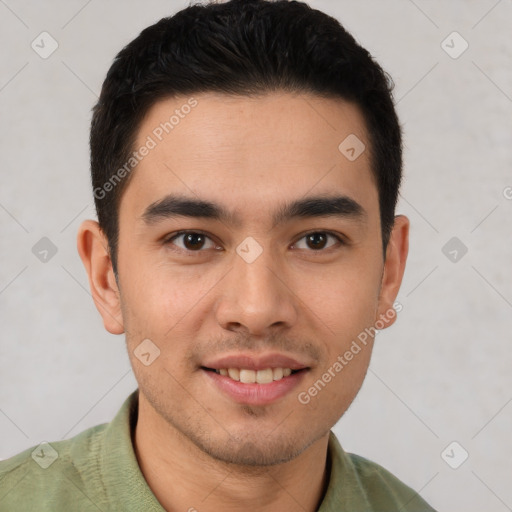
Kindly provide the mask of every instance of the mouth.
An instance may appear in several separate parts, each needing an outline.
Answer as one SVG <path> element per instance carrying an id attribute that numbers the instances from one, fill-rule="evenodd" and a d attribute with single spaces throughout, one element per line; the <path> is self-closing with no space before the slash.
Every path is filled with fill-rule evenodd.
<path id="1" fill-rule="evenodd" d="M 286 355 L 273 353 L 264 355 L 251 353 L 253 354 L 234 354 L 210 361 L 205 361 L 200 368 L 208 383 L 230 400 L 240 404 L 259 406 L 268 405 L 290 394 L 299 384 L 312 368 L 306 364 Z"/>
<path id="2" fill-rule="evenodd" d="M 203 370 L 213 372 L 219 375 L 227 377 L 231 380 L 245 384 L 253 384 L 255 383 L 265 385 L 282 379 L 303 371 L 307 371 L 307 368 L 293 370 L 287 367 L 268 368 L 260 370 L 255 370 L 243 368 L 225 368 L 217 369 L 205 367 L 202 367 Z"/>

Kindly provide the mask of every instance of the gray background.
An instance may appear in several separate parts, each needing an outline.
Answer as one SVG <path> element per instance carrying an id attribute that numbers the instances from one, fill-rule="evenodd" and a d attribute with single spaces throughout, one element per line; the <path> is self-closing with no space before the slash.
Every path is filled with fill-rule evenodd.
<path id="1" fill-rule="evenodd" d="M 368 375 L 359 396 L 335 429 L 345 449 L 379 462 L 423 495 L 438 511 L 512 511 L 511 463 L 512 391 L 510 348 L 512 325 L 512 246 L 511 239 L 512 188 L 512 0 L 448 1 L 405 0 L 355 1 L 313 0 L 309 4 L 336 16 L 394 77 L 399 114 L 405 131 L 405 179 L 398 212 L 408 215 L 412 224 L 410 257 L 399 299 L 403 306 L 396 325 L 379 334 Z M 73 436 L 86 428 L 109 420 L 136 385 L 125 350 L 124 337 L 108 335 L 93 304 L 74 238 L 81 220 L 95 217 L 88 173 L 88 134 L 91 110 L 114 55 L 146 26 L 189 4 L 183 1 L 44 1 L 0 0 L 0 143 L 1 147 L 0 234 L 2 252 L 0 270 L 0 458 L 6 458 L 32 445 Z M 45 60 L 30 45 L 45 30 L 58 42 L 58 49 Z M 57 247 L 57 253 L 43 262 L 31 250 L 45 236 Z M 461 460 L 465 449 L 469 458 L 455 470 Z M 464 44 L 455 31 L 470 45 L 460 56 Z M 443 250 L 453 236 L 458 239 Z"/>

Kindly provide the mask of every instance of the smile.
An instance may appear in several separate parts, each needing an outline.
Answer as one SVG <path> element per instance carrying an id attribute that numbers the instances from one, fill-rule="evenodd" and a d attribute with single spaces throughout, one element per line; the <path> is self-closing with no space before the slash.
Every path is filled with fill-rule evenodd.
<path id="1" fill-rule="evenodd" d="M 216 389 L 233 401 L 242 404 L 257 406 L 268 405 L 286 396 L 298 387 L 309 370 L 308 368 L 293 370 L 288 367 L 269 368 L 257 370 L 242 368 L 230 368 L 214 369 L 202 366 L 203 374 Z"/>
<path id="2" fill-rule="evenodd" d="M 280 368 L 270 368 L 259 370 L 233 368 L 213 369 L 207 369 L 213 371 L 215 371 L 218 375 L 227 376 L 232 380 L 247 384 L 255 383 L 260 384 L 268 384 L 282 379 L 298 371 L 287 368 L 278 367 Z"/>

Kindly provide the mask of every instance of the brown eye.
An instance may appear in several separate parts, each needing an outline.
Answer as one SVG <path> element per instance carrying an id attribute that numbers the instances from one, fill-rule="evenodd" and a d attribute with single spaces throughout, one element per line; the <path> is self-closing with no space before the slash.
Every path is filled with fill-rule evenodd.
<path id="1" fill-rule="evenodd" d="M 337 243 L 342 246 L 343 240 L 339 237 L 333 233 L 317 231 L 309 233 L 302 237 L 299 242 L 297 242 L 294 246 L 300 249 L 306 248 L 315 251 L 320 251 L 327 248 L 333 247 Z M 297 247 L 302 240 L 305 240 L 306 247 Z M 336 240 L 328 246 L 326 245 L 329 238 Z"/>
<path id="2" fill-rule="evenodd" d="M 327 240 L 327 236 L 323 233 L 314 233 L 306 236 L 306 238 L 308 246 L 314 249 L 321 249 L 325 247 Z"/>
<path id="3" fill-rule="evenodd" d="M 201 249 L 204 244 L 204 239 L 205 239 L 204 235 L 197 233 L 190 233 L 184 235 L 183 242 L 185 247 L 190 250 Z"/>
<path id="4" fill-rule="evenodd" d="M 167 244 L 176 246 L 180 250 L 194 252 L 202 252 L 201 249 L 215 248 L 215 245 L 211 239 L 206 235 L 200 232 L 194 232 L 180 232 L 167 239 L 165 243 Z M 210 247 L 206 246 L 208 241 L 210 242 Z M 180 239 L 182 243 L 177 243 Z"/>

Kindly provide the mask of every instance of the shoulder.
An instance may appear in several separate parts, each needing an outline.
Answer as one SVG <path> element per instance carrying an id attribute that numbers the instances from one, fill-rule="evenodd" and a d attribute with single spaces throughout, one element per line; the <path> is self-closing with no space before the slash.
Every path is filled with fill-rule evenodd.
<path id="1" fill-rule="evenodd" d="M 70 510 L 86 496 L 93 501 L 101 490 L 92 485 L 91 479 L 97 472 L 100 459 L 100 447 L 106 424 L 87 429 L 71 439 L 41 444 L 33 446 L 10 458 L 0 462 L 0 511 L 33 510 L 54 510 L 56 506 L 69 505 Z"/>
<path id="2" fill-rule="evenodd" d="M 335 434 L 331 430 L 330 435 L 328 453 L 330 460 L 330 481 L 323 504 L 322 512 L 333 512 L 337 510 L 359 510 L 367 512 L 424 512 L 436 512 L 417 492 L 400 480 L 389 471 L 380 465 L 364 457 L 351 453 L 345 452 Z"/>
<path id="3" fill-rule="evenodd" d="M 382 466 L 370 460 L 356 454 L 346 453 L 349 459 L 369 503 L 375 506 L 375 510 L 395 510 L 396 506 L 401 506 L 400 510 L 404 512 L 435 512 L 435 510 L 415 491 Z"/>

